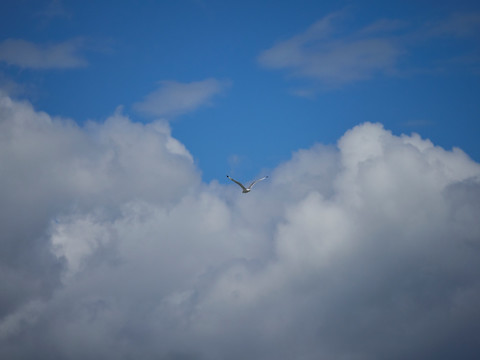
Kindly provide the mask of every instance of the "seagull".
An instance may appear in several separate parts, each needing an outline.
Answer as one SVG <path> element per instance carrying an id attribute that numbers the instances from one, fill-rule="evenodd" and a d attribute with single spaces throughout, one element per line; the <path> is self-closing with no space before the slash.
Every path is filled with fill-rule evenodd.
<path id="1" fill-rule="evenodd" d="M 241 183 L 237 181 L 230 177 L 231 176 L 226 175 L 229 179 L 237 184 L 243 189 L 242 192 L 242 193 L 246 193 L 250 192 L 252 187 L 258 182 L 267 178 L 269 177 L 267 176 L 265 176 L 252 182 L 248 187 L 246 187 Z"/>

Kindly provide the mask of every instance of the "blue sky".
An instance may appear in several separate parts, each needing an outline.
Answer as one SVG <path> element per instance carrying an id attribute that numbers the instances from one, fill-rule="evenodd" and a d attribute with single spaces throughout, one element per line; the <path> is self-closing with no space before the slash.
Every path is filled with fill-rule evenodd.
<path id="1" fill-rule="evenodd" d="M 0 80 L 13 96 L 29 99 L 38 110 L 72 119 L 80 124 L 88 120 L 102 122 L 120 106 L 133 121 L 147 122 L 160 118 L 170 122 L 173 133 L 191 152 L 206 181 L 223 177 L 226 171 L 247 179 L 268 171 L 289 157 L 293 151 L 311 146 L 315 143 L 334 144 L 346 130 L 365 121 L 380 122 L 396 134 L 416 132 L 445 148 L 460 147 L 476 160 L 480 159 L 480 148 L 477 144 L 478 122 L 480 111 L 480 69 L 479 62 L 480 6 L 471 1 L 407 2 L 298 1 L 166 1 L 122 2 L 104 1 L 89 3 L 69 1 L 7 1 L 0 4 Z M 138 105 L 148 100 L 151 107 Z"/>

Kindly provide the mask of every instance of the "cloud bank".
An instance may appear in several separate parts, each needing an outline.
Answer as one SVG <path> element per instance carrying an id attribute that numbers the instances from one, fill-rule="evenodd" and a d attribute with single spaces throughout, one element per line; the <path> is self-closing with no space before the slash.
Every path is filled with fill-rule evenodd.
<path id="1" fill-rule="evenodd" d="M 156 122 L 146 125 L 135 123 L 118 111 L 102 124 L 90 123 L 81 128 L 73 122 L 36 111 L 30 104 L 2 96 L 0 102 L 0 357 L 12 359 L 214 359 L 360 359 L 451 358 L 474 359 L 478 353 L 480 285 L 480 166 L 459 149 L 445 150 L 414 134 L 395 136 L 380 124 L 364 123 L 346 132 L 335 147 L 318 145 L 295 152 L 290 160 L 278 166 L 251 194 L 241 195 L 235 184 L 203 183 L 187 149 L 170 135 L 168 124 Z"/>

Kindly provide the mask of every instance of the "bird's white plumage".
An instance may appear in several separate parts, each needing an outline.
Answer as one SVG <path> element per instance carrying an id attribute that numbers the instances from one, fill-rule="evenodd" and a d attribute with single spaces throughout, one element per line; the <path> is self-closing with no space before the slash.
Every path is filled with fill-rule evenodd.
<path id="1" fill-rule="evenodd" d="M 265 176 L 252 182 L 248 187 L 245 187 L 243 184 L 227 175 L 226 175 L 229 179 L 239 185 L 242 189 L 242 193 L 246 193 L 250 192 L 252 188 L 256 183 L 265 179 L 269 177 L 267 176 Z"/>

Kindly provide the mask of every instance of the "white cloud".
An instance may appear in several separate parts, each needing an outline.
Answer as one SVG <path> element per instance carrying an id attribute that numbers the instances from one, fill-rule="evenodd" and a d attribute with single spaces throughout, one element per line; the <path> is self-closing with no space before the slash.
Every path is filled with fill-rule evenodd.
<path id="1" fill-rule="evenodd" d="M 396 75 L 408 73 L 409 67 L 413 69 L 419 67 L 413 64 L 416 46 L 424 48 L 432 46 L 431 40 L 441 40 L 447 48 L 445 41 L 448 37 L 477 39 L 480 27 L 480 15 L 476 13 L 460 13 L 452 14 L 441 21 L 426 22 L 418 26 L 394 19 L 379 19 L 361 28 L 346 31 L 339 23 L 345 16 L 345 12 L 337 12 L 326 16 L 315 23 L 303 32 L 279 42 L 259 54 L 258 63 L 268 69 L 284 70 L 292 77 L 312 79 L 327 87 L 336 87 L 363 80 L 367 80 L 379 75 Z M 438 62 L 448 63 L 457 58 L 474 59 L 470 52 L 475 53 L 478 46 L 473 41 L 466 53 L 458 53 L 459 48 L 448 51 L 434 59 L 426 59 L 432 67 L 438 66 Z M 431 72 L 431 67 L 419 70 L 426 73 Z M 294 92 L 301 96 L 305 93 L 301 89 Z M 476 69 L 472 66 L 472 72 Z"/>
<path id="2" fill-rule="evenodd" d="M 139 111 L 149 115 L 161 117 L 171 117 L 183 114 L 195 110 L 200 107 L 206 105 L 210 105 L 214 97 L 224 92 L 229 85 L 228 81 L 220 81 L 209 77 L 208 79 L 201 81 L 186 83 L 182 83 L 174 81 L 161 81 L 158 89 L 146 96 L 144 100 L 135 104 L 135 108 Z"/>
<path id="3" fill-rule="evenodd" d="M 414 134 L 397 136 L 377 124 L 364 123 L 346 132 L 335 147 L 316 146 L 296 152 L 288 162 L 279 165 L 253 193 L 242 195 L 230 184 L 203 184 L 187 150 L 171 136 L 166 124 L 158 122 L 147 125 L 134 123 L 118 111 L 103 124 L 90 124 L 85 127 L 35 111 L 29 104 L 2 97 L 0 103 L 0 266 L 0 358 L 58 358 L 227 359 L 410 358 L 449 358 L 461 348 L 465 359 L 478 355 L 480 280 L 480 166 L 459 149 L 447 151 Z"/>
<path id="4" fill-rule="evenodd" d="M 289 39 L 280 42 L 260 54 L 258 60 L 261 65 L 273 69 L 288 69 L 294 76 L 318 79 L 328 85 L 333 86 L 370 78 L 378 73 L 387 73 L 395 71 L 396 62 L 402 53 L 401 47 L 390 37 L 378 36 L 379 29 L 385 31 L 398 28 L 397 22 L 390 22 L 385 20 L 380 23 L 376 23 L 355 35 L 350 35 L 341 37 L 334 33 L 336 23 L 343 13 L 334 13 L 316 22 L 304 32 Z"/>
<path id="5" fill-rule="evenodd" d="M 36 44 L 25 40 L 17 39 L 7 39 L 0 43 L 0 61 L 23 68 L 40 69 L 51 69 L 74 68 L 86 66 L 87 62 L 80 53 L 83 43 L 82 39 L 78 38 L 55 44 Z"/>

